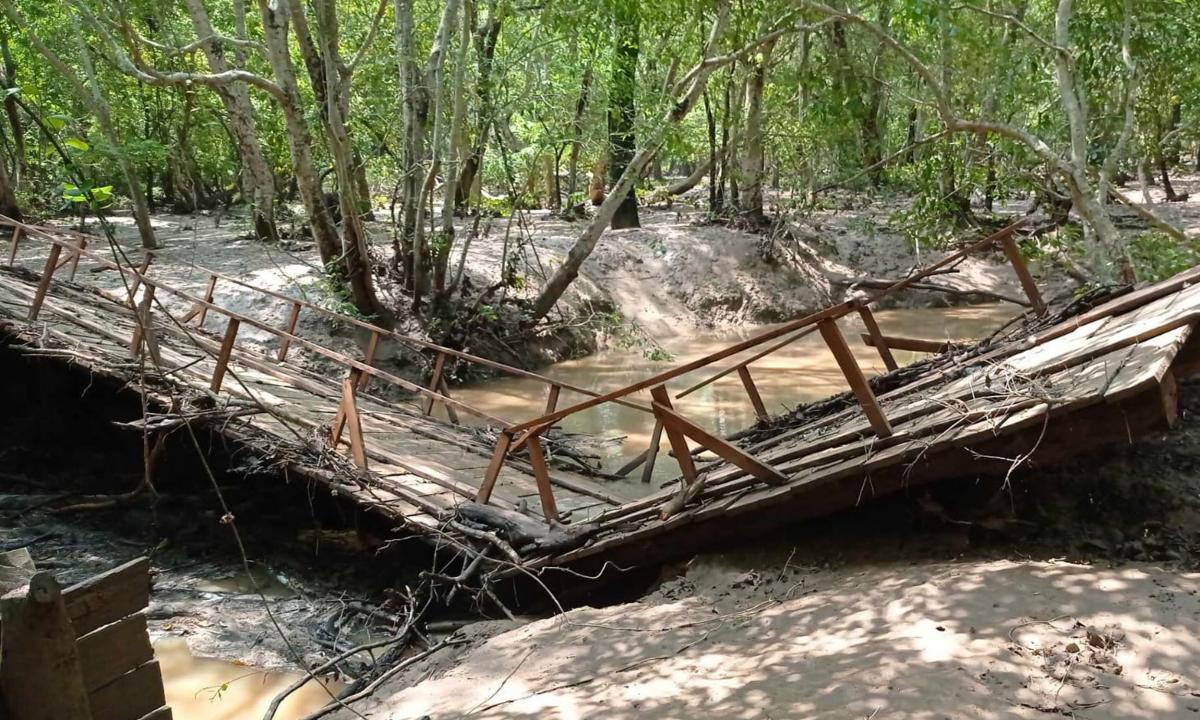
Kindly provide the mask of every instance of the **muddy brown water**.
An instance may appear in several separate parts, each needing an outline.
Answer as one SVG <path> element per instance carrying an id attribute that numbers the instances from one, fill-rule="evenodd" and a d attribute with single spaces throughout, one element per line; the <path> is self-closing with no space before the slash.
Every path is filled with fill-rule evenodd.
<path id="1" fill-rule="evenodd" d="M 763 331 L 764 327 L 740 332 L 702 332 L 657 339 L 674 357 L 669 361 L 648 360 L 642 348 L 613 349 L 576 360 L 559 363 L 543 371 L 547 376 L 597 391 L 610 391 L 712 353 Z M 751 373 L 769 411 L 774 414 L 848 389 L 834 358 L 815 332 L 752 364 Z M 885 310 L 874 313 L 883 333 L 938 340 L 975 339 L 986 336 L 1016 314 L 1011 305 L 982 305 L 950 308 Z M 565 431 L 602 437 L 611 440 L 595 448 L 606 470 L 614 470 L 647 448 L 653 428 L 652 416 L 637 410 L 609 403 L 567 417 L 560 426 Z M 756 418 L 736 372 L 673 403 L 683 415 L 723 436 L 750 426 Z M 513 423 L 535 418 L 544 411 L 546 388 L 541 382 L 524 378 L 502 378 L 455 390 L 455 397 Z M 858 316 L 846 317 L 838 322 L 860 365 L 868 375 L 886 370 L 876 350 L 863 344 L 858 336 L 865 331 Z M 761 350 L 756 348 L 669 382 L 673 394 Z M 656 481 L 674 478 L 678 469 L 673 460 L 661 455 L 653 473 Z M 633 493 L 650 492 L 658 483 L 642 484 L 639 469 L 620 484 Z M 559 401 L 559 409 L 587 398 L 564 389 Z M 926 356 L 895 350 L 896 361 L 903 365 Z M 649 403 L 648 392 L 635 394 L 636 400 Z"/>

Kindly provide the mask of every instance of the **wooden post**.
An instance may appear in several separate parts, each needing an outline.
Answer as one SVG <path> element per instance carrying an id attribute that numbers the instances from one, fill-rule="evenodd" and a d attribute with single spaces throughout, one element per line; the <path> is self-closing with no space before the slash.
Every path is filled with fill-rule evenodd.
<path id="1" fill-rule="evenodd" d="M 858 303 L 857 309 L 866 329 L 888 372 L 898 369 L 898 365 L 888 345 L 884 340 L 883 334 L 868 305 L 864 301 Z"/>
<path id="2" fill-rule="evenodd" d="M 35 292 L 28 319 L 31 323 L 36 320 L 43 304 L 51 282 L 61 251 L 61 246 L 55 242 L 50 249 L 47 261 Z"/>
<path id="3" fill-rule="evenodd" d="M 668 433 L 675 431 L 694 440 L 702 447 L 712 452 L 731 464 L 749 473 L 759 479 L 772 484 L 782 484 L 788 479 L 776 469 L 760 461 L 726 440 L 716 436 L 672 410 L 656 403 L 655 411 L 661 416 Z"/>
<path id="4" fill-rule="evenodd" d="M 348 429 L 350 437 L 351 454 L 357 467 L 365 471 L 368 467 L 364 437 L 362 431 L 361 420 L 357 409 L 355 395 L 356 376 L 352 374 L 343 380 L 342 386 L 341 409 L 340 415 L 344 418 L 343 423 Z"/>
<path id="5" fill-rule="evenodd" d="M 82 256 L 82 251 L 87 248 L 88 241 L 86 236 L 80 236 L 78 242 L 77 248 L 72 254 L 73 256 L 70 261 L 71 265 L 71 270 L 69 276 L 69 280 L 73 281 L 76 276 L 79 263 Z"/>
<path id="6" fill-rule="evenodd" d="M 530 460 L 534 473 L 542 509 L 547 522 L 556 522 L 558 518 L 558 512 L 549 475 L 548 469 L 540 439 L 537 435 L 532 435 L 526 440 Z"/>
<path id="7" fill-rule="evenodd" d="M 144 340 L 151 345 L 152 357 L 157 353 L 154 339 L 150 336 L 151 330 L 151 308 L 156 289 L 156 285 L 147 285 L 141 302 L 135 312 L 135 321 L 130 348 L 130 358 L 138 358 Z"/>
<path id="8" fill-rule="evenodd" d="M 749 367 L 745 365 L 738 366 L 738 374 L 755 412 L 757 418 L 762 421 L 769 421 L 769 414 L 750 373 Z"/>
<path id="9" fill-rule="evenodd" d="M 211 381 L 210 388 L 212 392 L 219 393 L 241 322 L 236 318 L 230 317 L 219 352 Z"/>
<path id="10" fill-rule="evenodd" d="M 669 443 L 679 465 L 681 473 L 689 485 L 695 481 L 697 473 L 684 435 L 675 427 L 668 423 L 656 406 L 655 415 L 667 433 Z M 672 408 L 668 392 L 663 384 L 651 387 L 651 395 L 655 404 L 669 410 Z"/>
<path id="11" fill-rule="evenodd" d="M 281 342 L 277 358 L 278 362 L 283 362 L 286 358 L 291 342 L 291 336 L 295 334 L 295 330 L 302 307 L 299 302 L 293 302 L 291 310 L 287 324 L 285 328 L 287 335 L 281 338 Z"/>
<path id="12" fill-rule="evenodd" d="M 380 335 L 378 331 L 372 330 L 365 355 L 364 364 L 369 366 L 373 366 L 374 359 L 380 339 Z M 358 381 L 358 389 L 366 389 L 371 377 L 369 373 L 363 372 Z"/>
<path id="13" fill-rule="evenodd" d="M 143 259 L 136 271 L 132 282 L 129 287 L 129 296 L 127 300 L 129 307 L 134 308 L 136 295 L 141 285 L 143 278 L 147 272 L 153 256 L 150 251 L 145 251 Z M 184 321 L 190 320 L 194 314 L 200 312 L 198 307 L 194 313 L 185 316 Z"/>
<path id="14" fill-rule="evenodd" d="M 207 286 L 203 299 L 207 303 L 212 303 L 214 296 L 216 283 L 218 279 L 215 274 L 211 274 Z M 199 310 L 196 326 L 203 327 L 206 320 L 208 308 L 207 305 L 202 305 Z"/>
<path id="15" fill-rule="evenodd" d="M 872 428 L 878 437 L 888 437 L 893 433 L 890 424 L 879 406 L 874 394 L 843 336 L 833 319 L 825 319 L 818 322 L 819 330 L 828 347 L 833 354 L 851 389 L 865 413 Z"/>
<path id="16" fill-rule="evenodd" d="M 447 412 L 448 417 L 451 423 L 456 424 L 460 424 L 458 413 L 454 406 L 446 402 L 444 406 Z M 450 397 L 450 390 L 445 376 L 443 375 L 440 386 L 441 394 L 448 398 Z"/>
<path id="17" fill-rule="evenodd" d="M 8 265 L 11 267 L 15 266 L 16 258 L 17 256 L 22 228 L 14 226 L 11 247 L 8 261 Z"/>
<path id="18" fill-rule="evenodd" d="M 1002 247 L 1016 274 L 1025 294 L 1038 315 L 1044 315 L 1047 309 L 1036 284 L 1021 253 L 1018 244 L 1012 235 L 1007 235 L 1001 241 Z"/>
<path id="19" fill-rule="evenodd" d="M 661 436 L 663 429 L 663 422 L 656 416 L 655 424 L 653 429 L 649 446 L 646 452 L 646 457 L 641 479 L 642 482 L 647 484 L 651 482 L 654 469 L 658 455 L 661 441 Z"/>
<path id="20" fill-rule="evenodd" d="M 429 390 L 434 393 L 439 393 L 442 386 L 442 379 L 446 357 L 444 353 L 439 352 L 435 360 L 434 366 L 429 387 Z M 423 414 L 430 415 L 436 398 L 432 394 L 425 397 L 422 409 Z"/>
<path id="21" fill-rule="evenodd" d="M 0 652 L 0 695 L 11 720 L 24 720 L 36 718 L 67 718 L 88 720 L 92 718 L 91 707 L 80 664 L 75 631 L 67 613 L 60 588 L 51 573 L 40 572 L 33 575 L 28 584 L 4 595 L 0 602 L 0 626 L 4 627 Z"/>
<path id="22" fill-rule="evenodd" d="M 504 430 L 498 436 L 493 454 L 485 473 L 484 478 L 476 497 L 476 501 L 481 504 L 487 504 L 493 491 L 509 448 L 513 441 L 513 436 Z"/>

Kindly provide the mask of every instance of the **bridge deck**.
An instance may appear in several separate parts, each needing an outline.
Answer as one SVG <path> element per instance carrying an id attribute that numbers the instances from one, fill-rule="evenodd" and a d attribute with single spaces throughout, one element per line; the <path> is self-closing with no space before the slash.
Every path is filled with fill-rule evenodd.
<path id="1" fill-rule="evenodd" d="M 336 448 L 329 445 L 330 428 L 347 405 L 346 380 L 237 342 L 235 321 L 198 327 L 163 311 L 150 314 L 161 373 L 151 372 L 157 397 L 208 398 L 237 417 L 221 416 L 221 430 L 249 432 L 263 453 L 278 445 L 303 450 L 291 462 L 352 501 L 420 535 L 441 541 L 449 534 L 466 547 L 478 539 L 450 526 L 468 501 L 478 501 L 543 525 L 549 493 L 560 523 L 578 531 L 576 542 L 523 556 L 524 568 L 647 562 L 863 502 L 875 496 L 945 477 L 1005 476 L 1017 467 L 1044 464 L 1169 425 L 1175 418 L 1175 380 L 1200 367 L 1200 342 L 1192 338 L 1200 307 L 1200 268 L 1119 297 L 1083 314 L 993 343 L 947 353 L 921 373 L 901 369 L 873 387 L 891 388 L 875 397 L 869 387 L 823 407 L 766 420 L 735 443 L 701 437 L 674 421 L 665 392 L 655 395 L 651 416 L 691 452 L 696 468 L 671 487 L 641 498 L 617 484 L 551 465 L 548 489 L 541 484 L 534 442 L 555 419 L 554 411 L 525 426 L 471 427 L 436 419 L 408 401 L 361 390 L 348 401 L 361 417 L 361 444 L 345 432 Z M 31 270 L 39 261 L 0 269 L 0 329 L 53 360 L 76 363 L 129 380 L 137 378 L 138 361 L 131 348 L 140 316 L 126 301 L 57 274 Z M 615 402 L 640 405 L 632 387 L 618 395 L 596 396 L 581 405 Z M 366 363 L 344 359 L 352 371 L 405 382 L 370 368 L 370 351 Z M 851 304 L 816 313 L 813 324 L 793 324 L 802 333 Z M 209 390 L 222 363 L 223 350 L 228 350 L 227 374 L 215 395 Z M 453 404 L 446 390 L 417 389 L 434 401 Z M 360 450 L 368 469 L 355 468 L 347 457 Z M 207 297 L 198 304 L 237 318 Z M 643 386 L 662 388 L 674 375 L 666 374 Z M 748 371 L 743 379 L 752 400 L 755 395 Z M 234 326 L 234 336 L 207 328 Z"/>

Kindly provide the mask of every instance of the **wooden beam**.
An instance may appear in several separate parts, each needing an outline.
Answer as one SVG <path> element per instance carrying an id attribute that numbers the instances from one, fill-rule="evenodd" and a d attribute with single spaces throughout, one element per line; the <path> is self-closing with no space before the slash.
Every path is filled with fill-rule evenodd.
<path id="1" fill-rule="evenodd" d="M 201 305 L 196 323 L 197 327 L 203 327 L 206 320 L 208 309 L 208 304 L 212 304 L 215 292 L 216 283 L 218 278 L 216 274 L 210 274 L 208 282 L 203 298 L 204 304 Z"/>
<path id="2" fill-rule="evenodd" d="M 277 357 L 278 362 L 285 361 L 291 342 L 291 336 L 295 334 L 295 329 L 298 321 L 302 306 L 299 302 L 293 302 L 290 313 L 289 318 L 285 327 L 285 334 L 281 336 L 280 345 Z"/>
<path id="3" fill-rule="evenodd" d="M 666 431 L 669 443 L 679 465 L 681 474 L 689 485 L 696 480 L 697 474 L 686 440 L 678 425 L 673 423 L 669 423 L 663 411 L 668 410 L 673 410 L 668 393 L 664 385 L 655 385 L 650 390 L 656 417 Z"/>
<path id="4" fill-rule="evenodd" d="M 656 402 L 655 407 L 663 419 L 669 436 L 673 428 L 723 459 L 765 482 L 772 484 L 781 484 L 787 482 L 787 477 L 771 466 L 758 460 L 731 443 L 712 434 L 703 428 L 680 415 L 670 408 Z"/>
<path id="5" fill-rule="evenodd" d="M 545 414 L 551 414 L 557 409 L 557 405 L 562 388 L 563 387 L 555 383 L 551 383 L 548 388 L 547 399 L 545 407 Z"/>
<path id="6" fill-rule="evenodd" d="M 548 522 L 557 522 L 559 518 L 548 469 L 540 439 L 538 435 L 532 435 L 526 441 L 528 449 L 530 462 L 532 466 L 537 486 L 540 501 L 544 516 Z"/>
<path id="7" fill-rule="evenodd" d="M 1001 245 L 1005 254 L 1012 265 L 1025 294 L 1038 315 L 1045 314 L 1047 307 L 1029 270 L 1016 241 L 1012 236 L 1008 235 L 1001 239 Z"/>
<path id="8" fill-rule="evenodd" d="M 867 304 L 861 302 L 858 306 L 858 312 L 867 330 L 867 334 L 873 341 L 868 345 L 873 345 L 877 350 L 888 372 L 898 369 L 898 365 L 887 343 L 882 341 L 884 337 L 874 316 Z"/>
<path id="9" fill-rule="evenodd" d="M 380 339 L 380 333 L 372 330 L 365 355 L 364 364 L 369 366 L 373 366 L 375 356 Z M 358 389 L 365 389 L 370 381 L 371 377 L 368 373 L 363 373 L 359 379 L 358 384 Z"/>
<path id="10" fill-rule="evenodd" d="M 230 317 L 219 352 L 210 385 L 212 393 L 219 393 L 221 388 L 240 325 L 238 318 Z"/>
<path id="11" fill-rule="evenodd" d="M 439 352 L 435 359 L 434 367 L 432 372 L 429 390 L 435 393 L 439 393 L 440 391 L 446 358 L 445 354 Z M 427 395 L 422 408 L 423 415 L 431 415 L 436 398 L 432 395 Z"/>
<path id="12" fill-rule="evenodd" d="M 758 419 L 762 421 L 767 421 L 770 417 L 760 394 L 750 372 L 749 368 L 745 365 L 738 366 L 738 374 L 741 381 Z"/>
<path id="13" fill-rule="evenodd" d="M 851 389 L 865 413 L 872 428 L 878 437 L 889 437 L 892 433 L 892 429 L 865 377 L 835 321 L 830 318 L 817 323 L 819 330 L 828 347 L 833 354 Z"/>
<path id="14" fill-rule="evenodd" d="M 127 301 L 129 307 L 134 307 L 136 295 L 152 260 L 153 256 L 152 252 L 146 251 L 142 261 L 134 274 L 133 279 L 129 287 L 129 294 Z M 200 311 L 199 306 L 184 317 L 184 322 L 188 321 Z"/>
<path id="15" fill-rule="evenodd" d="M 644 465 L 641 480 L 645 485 L 651 482 L 661 443 L 661 437 L 663 430 L 663 424 L 656 414 L 655 424 L 651 434 L 651 438 L 649 446 L 646 452 L 645 467 Z"/>
<path id="16" fill-rule="evenodd" d="M 446 403 L 444 406 L 448 417 L 451 423 L 456 424 L 460 424 L 458 412 L 452 404 Z M 442 395 L 448 398 L 450 397 L 450 391 L 446 377 L 443 375 L 440 386 L 441 392 Z"/>
<path id="17" fill-rule="evenodd" d="M 15 266 L 16 259 L 18 252 L 22 228 L 18 227 L 14 227 L 10 251 L 8 261 L 8 265 L 11 267 Z"/>
<path id="18" fill-rule="evenodd" d="M 154 655 L 149 640 L 145 615 L 139 612 L 113 624 L 107 625 L 78 638 L 77 645 L 84 684 L 87 690 L 91 692 L 115 680 L 127 672 L 153 659 Z"/>
<path id="19" fill-rule="evenodd" d="M 938 354 L 959 348 L 961 343 L 944 340 L 936 340 L 887 335 L 882 335 L 878 338 L 874 338 L 867 334 L 860 334 L 861 340 L 865 345 L 875 347 L 881 343 L 886 347 L 893 349 L 923 353 Z"/>
<path id="20" fill-rule="evenodd" d="M 476 496 L 476 502 L 483 504 L 488 504 L 509 448 L 513 440 L 513 436 L 506 431 L 501 431 L 498 435 L 492 457 L 486 470 L 483 481 Z"/>
<path id="21" fill-rule="evenodd" d="M 124 674 L 108 684 L 91 693 L 90 700 L 92 716 L 96 720 L 137 720 L 165 705 L 164 687 L 160 668 L 157 660 L 152 660 Z"/>
<path id="22" fill-rule="evenodd" d="M 357 467 L 363 470 L 368 470 L 365 442 L 362 430 L 361 420 L 357 409 L 355 395 L 355 378 L 351 376 L 343 380 L 341 401 L 342 413 L 350 435 L 351 454 Z"/>
<path id="23" fill-rule="evenodd" d="M 33 575 L 28 584 L 14 589 L 0 598 L 0 626 L 4 627 L 0 647 L 0 697 L 9 720 L 31 720 L 43 718 L 64 718 L 92 720 L 89 700 L 80 667 L 74 632 L 58 584 L 50 573 L 40 572 Z"/>
<path id="24" fill-rule="evenodd" d="M 32 302 L 28 319 L 31 323 L 36 320 L 46 296 L 61 252 L 61 246 L 55 243 L 51 248 Z"/>
<path id="25" fill-rule="evenodd" d="M 149 330 L 150 324 L 150 310 L 154 297 L 156 286 L 148 285 L 145 290 L 143 298 L 135 312 L 135 320 L 130 347 L 130 358 L 137 358 L 141 351 L 146 334 Z"/>

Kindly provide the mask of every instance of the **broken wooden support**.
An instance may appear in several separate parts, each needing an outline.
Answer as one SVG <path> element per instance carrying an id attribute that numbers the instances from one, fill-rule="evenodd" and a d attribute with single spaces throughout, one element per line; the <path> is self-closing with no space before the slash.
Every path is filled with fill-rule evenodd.
<path id="1" fill-rule="evenodd" d="M 79 262 L 84 250 L 86 250 L 88 242 L 87 236 L 80 235 L 77 239 L 75 247 L 71 249 L 67 258 L 61 260 L 55 269 L 58 270 L 70 263 L 71 271 L 69 275 L 69 280 L 74 280 L 77 272 Z"/>
<path id="2" fill-rule="evenodd" d="M 0 626 L 4 627 L 0 647 L 0 695 L 10 720 L 33 720 L 41 718 L 65 718 L 89 720 L 93 717 L 76 644 L 76 633 L 69 618 L 60 587 L 52 574 L 38 571 L 31 578 L 28 584 L 10 591 L 0 599 Z"/>
<path id="3" fill-rule="evenodd" d="M 340 441 L 343 428 L 347 429 L 350 437 L 350 442 L 351 455 L 357 467 L 364 471 L 368 469 L 365 441 L 362 430 L 361 420 L 357 407 L 355 394 L 358 374 L 352 372 L 343 380 L 341 399 L 331 435 L 331 446 L 335 448 Z"/>
<path id="4" fill-rule="evenodd" d="M 859 302 L 857 309 L 867 331 L 867 335 L 874 341 L 867 345 L 873 345 L 877 350 L 888 372 L 898 369 L 898 364 L 891 352 L 888 344 L 882 341 L 884 337 L 874 316 L 866 302 Z"/>
<path id="5" fill-rule="evenodd" d="M 208 304 L 213 302 L 216 284 L 218 278 L 216 274 L 210 274 L 208 282 L 203 298 L 204 304 L 200 305 L 198 314 L 196 320 L 196 327 L 203 327 L 206 320 L 208 309 Z"/>
<path id="6" fill-rule="evenodd" d="M 1018 244 L 1012 235 L 1005 235 L 1000 242 L 1005 254 L 1012 265 L 1024 292 L 1038 316 L 1045 314 L 1047 307 L 1020 251 Z"/>
<path id="7" fill-rule="evenodd" d="M 656 417 L 655 424 L 651 434 L 651 438 L 649 446 L 646 452 L 645 461 L 642 474 L 641 481 L 647 484 L 651 482 L 661 442 L 661 437 L 663 429 L 663 424 L 661 420 Z"/>
<path id="8" fill-rule="evenodd" d="M 299 302 L 293 302 L 290 313 L 289 318 L 285 327 L 285 334 L 281 336 L 280 345 L 277 357 L 278 362 L 283 362 L 286 358 L 291 342 L 291 337 L 295 332 L 302 306 Z"/>
<path id="9" fill-rule="evenodd" d="M 529 454 L 529 459 L 533 470 L 543 514 L 548 522 L 558 522 L 558 512 L 550 479 L 548 468 L 539 435 L 531 435 L 526 441 Z"/>
<path id="10" fill-rule="evenodd" d="M 135 298 L 151 262 L 153 254 L 147 251 L 134 274 L 133 279 L 128 289 L 128 294 L 127 303 L 130 308 L 134 307 L 136 303 Z M 183 318 L 183 322 L 187 322 L 199 312 L 199 309 L 195 309 Z"/>
<path id="11" fill-rule="evenodd" d="M 831 319 L 825 319 L 818 322 L 818 328 L 827 346 L 833 354 L 851 389 L 863 409 L 872 428 L 878 437 L 889 437 L 892 433 L 892 429 L 852 352 L 835 321 Z"/>
<path id="12" fill-rule="evenodd" d="M 214 393 L 219 393 L 221 388 L 240 325 L 240 320 L 234 317 L 230 317 L 220 348 L 209 389 Z"/>
<path id="13" fill-rule="evenodd" d="M 136 358 L 140 355 L 143 345 L 147 346 L 155 363 L 161 365 L 162 361 L 158 348 L 158 343 L 153 331 L 152 316 L 152 304 L 155 296 L 156 286 L 151 284 L 147 284 L 143 299 L 135 311 L 135 320 L 130 347 L 130 358 Z"/>
<path id="14" fill-rule="evenodd" d="M 8 266 L 15 266 L 16 258 L 17 257 L 22 230 L 19 226 L 13 228 L 13 232 L 10 251 L 8 261 Z"/>
<path id="15" fill-rule="evenodd" d="M 765 405 L 750 372 L 749 367 L 745 365 L 738 366 L 738 374 L 757 417 L 761 421 L 766 421 L 770 417 Z"/>
<path id="16" fill-rule="evenodd" d="M 696 469 L 685 438 L 678 424 L 669 422 L 664 410 L 669 411 L 673 410 L 668 393 L 664 385 L 656 385 L 651 388 L 651 394 L 654 404 L 655 416 L 667 433 L 668 441 L 679 465 L 681 473 L 686 482 L 690 484 L 695 481 L 697 476 Z"/>
<path id="17" fill-rule="evenodd" d="M 667 407 L 661 405 L 656 402 L 655 411 L 661 415 L 669 435 L 673 428 L 678 432 L 690 438 L 706 449 L 757 478 L 772 485 L 787 482 L 787 477 L 774 468 L 758 460 L 731 443 L 711 433 Z"/>
<path id="18" fill-rule="evenodd" d="M 438 353 L 435 360 L 430 382 L 429 389 L 432 393 L 439 393 L 440 391 L 446 357 L 444 353 Z M 422 412 L 425 415 L 431 415 L 436 398 L 434 395 L 427 395 L 423 403 Z"/>
<path id="19" fill-rule="evenodd" d="M 498 435 L 493 453 L 482 482 L 476 496 L 476 502 L 486 505 L 489 501 L 508 451 L 513 441 L 513 435 L 507 431 L 501 431 Z"/>
<path id="20" fill-rule="evenodd" d="M 43 304 L 55 271 L 61 251 L 61 245 L 56 243 L 50 248 L 48 258 L 34 295 L 28 319 L 31 323 L 36 320 Z"/>
<path id="21" fill-rule="evenodd" d="M 377 331 L 372 331 L 366 352 L 365 353 L 364 364 L 368 366 L 373 366 L 376 353 L 380 339 L 380 333 Z M 367 373 L 362 373 L 358 381 L 357 389 L 365 389 L 369 383 L 371 376 Z"/>
<path id="22" fill-rule="evenodd" d="M 444 403 L 447 415 L 451 423 L 456 424 L 460 424 L 460 420 L 457 411 L 453 405 L 449 403 Z M 450 390 L 445 376 L 443 375 L 440 386 L 441 394 L 448 399 L 450 396 Z"/>
<path id="23" fill-rule="evenodd" d="M 861 340 L 865 345 L 875 347 L 880 344 L 891 349 L 923 353 L 938 354 L 956 349 L 961 346 L 960 343 L 947 340 L 936 340 L 887 335 L 881 335 L 877 338 L 866 334 L 861 334 Z"/>
<path id="24" fill-rule="evenodd" d="M 548 386 L 547 399 L 544 414 L 548 415 L 552 413 L 557 409 L 557 405 L 562 387 L 556 383 L 552 383 Z M 548 426 L 553 428 L 553 425 Z"/>

